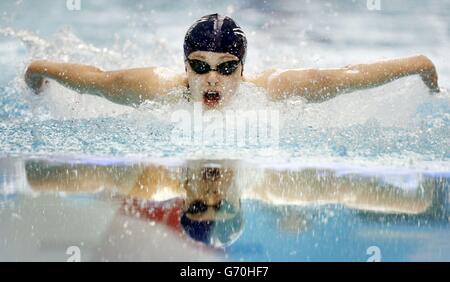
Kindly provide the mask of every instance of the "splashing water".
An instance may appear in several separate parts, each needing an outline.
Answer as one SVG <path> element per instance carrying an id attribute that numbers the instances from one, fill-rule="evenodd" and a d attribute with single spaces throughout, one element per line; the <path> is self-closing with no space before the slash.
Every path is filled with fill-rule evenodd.
<path id="1" fill-rule="evenodd" d="M 278 147 L 251 144 L 240 146 L 216 145 L 195 145 L 185 146 L 174 144 L 171 139 L 175 125 L 171 118 L 176 111 L 186 110 L 192 114 L 193 108 L 181 99 L 183 89 L 176 89 L 166 99 L 146 102 L 137 109 L 114 104 L 99 97 L 80 95 L 53 82 L 41 96 L 32 95 L 23 82 L 23 71 L 31 59 L 43 59 L 90 64 L 106 69 L 115 69 L 160 64 L 178 71 L 183 71 L 182 60 L 177 57 L 172 43 L 151 32 L 152 47 L 144 53 L 140 39 L 133 40 L 116 37 L 114 45 L 110 48 L 98 47 L 81 39 L 69 28 L 64 28 L 49 39 L 29 31 L 5 27 L 0 29 L 0 34 L 15 44 L 20 41 L 26 47 L 16 46 L 17 53 L 26 53 L 28 58 L 24 61 L 5 62 L 18 71 L 0 90 L 0 151 L 2 155 L 45 155 L 49 154 L 197 158 L 233 158 L 246 159 L 269 158 L 273 160 L 282 160 L 364 162 L 413 166 L 422 166 L 442 170 L 450 170 L 450 94 L 445 89 L 438 95 L 430 95 L 419 77 L 408 77 L 378 88 L 350 93 L 320 104 L 308 104 L 299 98 L 280 102 L 268 101 L 264 92 L 255 86 L 243 83 L 236 98 L 227 109 L 264 110 L 277 110 L 280 115 Z M 261 36 L 255 39 L 256 44 L 265 37 Z M 273 56 L 268 63 L 282 57 Z M 256 50 L 255 54 L 261 54 L 262 50 Z M 248 37 L 252 38 L 251 28 Z"/>

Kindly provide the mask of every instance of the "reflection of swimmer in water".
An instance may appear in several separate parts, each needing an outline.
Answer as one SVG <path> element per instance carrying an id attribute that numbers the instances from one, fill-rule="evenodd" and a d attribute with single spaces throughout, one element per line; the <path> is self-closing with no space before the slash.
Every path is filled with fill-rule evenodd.
<path id="1" fill-rule="evenodd" d="M 129 196 L 142 198 L 138 201 L 158 198 L 157 194 L 163 189 L 170 190 L 172 193 L 185 196 L 182 204 L 179 200 L 177 205 L 172 205 L 169 210 L 173 217 L 166 222 L 173 228 L 178 229 L 182 228 L 189 237 L 216 247 L 226 247 L 238 239 L 242 232 L 243 222 L 240 198 L 240 194 L 234 182 L 234 174 L 232 168 L 217 162 L 212 163 L 201 161 L 190 161 L 187 168 L 176 171 L 171 171 L 160 167 L 156 168 L 152 166 L 144 168 L 141 175 L 137 179 L 136 183 L 130 192 Z M 140 214 L 144 213 L 150 219 L 156 214 L 153 207 L 150 212 L 137 208 L 136 211 Z M 136 206 L 136 202 L 132 203 Z"/>
<path id="2" fill-rule="evenodd" d="M 95 192 L 101 187 L 113 188 L 125 199 L 121 210 L 129 215 L 136 216 L 142 219 L 156 221 L 170 227 L 177 232 L 183 232 L 195 240 L 217 247 L 228 246 L 237 240 L 241 234 L 244 226 L 241 205 L 241 196 L 271 203 L 277 202 L 295 206 L 327 204 L 340 204 L 358 210 L 381 214 L 419 215 L 433 209 L 435 190 L 438 183 L 424 179 L 415 190 L 406 190 L 390 184 L 378 182 L 376 178 L 353 175 L 337 177 L 332 171 L 307 169 L 299 171 L 282 171 L 272 170 L 256 171 L 263 176 L 256 181 L 252 170 L 238 168 L 234 162 L 227 163 L 220 161 L 201 161 L 189 162 L 186 166 L 179 168 L 140 164 L 131 166 L 115 165 L 78 165 L 56 164 L 32 161 L 26 164 L 27 179 L 34 191 Z M 280 228 L 294 230 L 298 232 L 307 228 L 310 218 L 304 214 L 301 218 L 295 208 L 280 214 Z"/>
<path id="3" fill-rule="evenodd" d="M 267 70 L 255 75 L 244 77 L 243 73 L 247 42 L 244 32 L 231 18 L 214 14 L 203 17 L 191 26 L 185 37 L 184 45 L 185 73 L 172 75 L 166 70 L 154 67 L 114 71 L 104 71 L 92 66 L 41 61 L 35 61 L 30 64 L 25 75 L 26 82 L 37 94 L 48 79 L 53 79 L 65 86 L 80 92 L 101 96 L 113 102 L 126 105 L 137 105 L 146 100 L 163 96 L 176 87 L 189 87 L 187 99 L 194 102 L 202 102 L 206 108 L 219 108 L 232 99 L 241 81 L 247 81 L 265 89 L 273 99 L 280 99 L 292 96 L 300 96 L 311 102 L 319 102 L 332 98 L 341 93 L 378 86 L 402 77 L 412 75 L 419 75 L 432 92 L 439 92 L 437 74 L 434 64 L 423 55 L 387 60 L 369 64 L 358 64 L 332 69 L 319 69 Z"/>
<path id="4" fill-rule="evenodd" d="M 222 163 L 213 163 L 198 161 L 192 161 L 187 168 L 176 169 L 153 165 L 124 167 L 120 166 L 59 165 L 35 162 L 29 162 L 26 166 L 28 182 L 35 191 L 51 191 L 84 193 L 97 191 L 101 187 L 117 189 L 123 200 L 121 211 L 128 215 L 136 216 L 142 219 L 158 222 L 167 226 L 177 232 L 183 232 L 191 238 L 215 247 L 226 247 L 238 239 L 243 229 L 243 220 L 241 207 L 240 194 L 234 182 L 233 170 Z"/>

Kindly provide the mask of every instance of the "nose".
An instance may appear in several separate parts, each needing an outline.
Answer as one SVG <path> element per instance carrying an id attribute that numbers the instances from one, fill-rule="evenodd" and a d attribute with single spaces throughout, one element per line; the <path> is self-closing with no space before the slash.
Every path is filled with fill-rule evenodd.
<path id="1" fill-rule="evenodd" d="M 218 195 L 210 195 L 212 194 L 208 195 L 204 198 L 205 202 L 208 206 L 215 206 L 222 202 L 224 200 L 223 197 L 222 197 Z"/>
<path id="2" fill-rule="evenodd" d="M 210 71 L 207 75 L 207 81 L 209 86 L 214 86 L 219 82 L 218 77 L 218 75 L 216 71 Z"/>

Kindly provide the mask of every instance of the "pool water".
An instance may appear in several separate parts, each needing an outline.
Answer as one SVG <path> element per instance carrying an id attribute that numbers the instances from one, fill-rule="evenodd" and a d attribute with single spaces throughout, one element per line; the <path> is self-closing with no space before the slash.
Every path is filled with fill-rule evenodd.
<path id="1" fill-rule="evenodd" d="M 67 9 L 65 1 L 1 1 L 0 34 L 0 221 L 1 260 L 67 260 L 66 249 L 72 245 L 80 248 L 86 260 L 278 260 L 339 260 L 366 261 L 372 256 L 386 260 L 448 260 L 448 176 L 450 172 L 450 69 L 449 62 L 450 24 L 447 14 L 450 4 L 444 1 L 381 1 L 380 10 L 369 10 L 365 0 L 327 1 L 182 1 L 174 6 L 162 1 L 81 1 L 80 10 Z M 195 116 L 195 107 L 178 100 L 182 89 L 175 89 L 167 99 L 149 102 L 137 108 L 116 105 L 98 97 L 78 94 L 52 82 L 40 96 L 33 95 L 23 81 L 24 69 L 34 58 L 90 64 L 106 69 L 159 66 L 183 72 L 182 40 L 189 25 L 200 16 L 215 12 L 231 15 L 247 34 L 249 44 L 245 73 L 252 74 L 268 68 L 334 67 L 420 53 L 428 56 L 436 65 L 442 92 L 431 96 L 418 76 L 407 77 L 377 88 L 345 94 L 325 102 L 308 104 L 299 98 L 280 102 L 268 101 L 263 91 L 247 83 L 243 83 L 229 109 L 265 113 L 273 111 L 277 114 L 274 142 L 261 143 L 261 132 L 252 132 L 255 120 L 236 124 L 235 132 L 246 132 L 244 142 L 216 143 L 204 136 L 201 142 L 181 143 L 174 137 L 178 132 L 173 118 L 181 113 Z M 162 162 L 166 166 L 186 168 L 192 160 L 232 161 L 240 164 L 233 171 L 270 183 L 266 192 L 256 191 L 253 183 L 235 185 L 242 194 L 243 229 L 238 239 L 223 250 L 197 244 L 166 224 L 122 214 L 122 202 L 113 195 L 130 196 L 128 192 L 110 194 L 116 187 L 104 179 L 86 185 L 86 190 L 64 191 L 65 179 L 61 174 L 43 190 L 35 189 L 27 174 L 29 162 L 66 164 L 85 163 L 88 171 L 96 171 L 95 166 L 141 167 L 145 164 Z M 318 185 L 326 190 L 305 198 L 305 190 Z M 367 182 L 372 183 L 363 199 L 354 197 Z M 335 190 L 342 176 L 347 192 L 325 189 L 327 185 Z M 408 203 L 423 203 L 423 209 L 407 210 Z M 185 200 L 182 195 L 168 193 L 163 198 Z M 314 172 L 310 181 L 301 172 L 307 168 Z M 148 201 L 162 202 L 154 194 Z M 269 173 L 272 180 L 261 180 Z M 75 176 L 73 183 L 84 182 Z M 58 229 L 57 220 L 66 228 Z M 340 176 L 328 177 L 330 171 Z M 315 177 L 319 183 L 310 184 Z M 345 180 L 348 174 L 357 175 Z"/>
<path id="2" fill-rule="evenodd" d="M 202 160 L 167 160 L 137 161 L 128 159 L 9 158 L 0 160 L 2 197 L 0 209 L 1 232 L 0 261 L 41 260 L 64 261 L 73 259 L 71 248 L 78 248 L 80 261 L 106 261 L 130 260 L 161 261 L 197 260 L 266 261 L 445 261 L 450 260 L 449 191 L 450 173 L 436 173 L 414 170 L 349 166 L 332 164 L 316 166 L 304 163 L 273 165 L 235 160 Z M 242 224 L 236 229 L 215 226 L 208 240 L 202 241 L 186 232 L 191 224 L 182 224 L 180 218 L 185 209 L 183 203 L 191 201 L 188 195 L 208 181 L 201 178 L 196 182 L 191 176 L 192 187 L 180 192 L 178 181 L 189 175 L 196 175 L 206 168 L 221 169 L 222 181 L 228 183 L 226 189 L 218 188 L 219 181 L 209 182 L 209 190 L 225 191 L 224 198 L 231 202 L 233 197 L 239 197 L 240 204 L 236 206 Z M 216 238 L 228 238 L 217 245 Z"/>

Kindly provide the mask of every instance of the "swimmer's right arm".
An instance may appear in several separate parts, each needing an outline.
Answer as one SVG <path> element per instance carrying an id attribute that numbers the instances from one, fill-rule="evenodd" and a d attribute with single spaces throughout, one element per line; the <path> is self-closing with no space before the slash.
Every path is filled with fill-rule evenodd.
<path id="1" fill-rule="evenodd" d="M 133 188 L 137 180 L 140 176 L 143 170 L 142 166 L 138 164 L 130 166 L 110 165 L 74 164 L 59 164 L 49 163 L 45 161 L 26 161 L 25 167 L 27 182 L 34 192 L 51 192 L 55 191 L 62 192 L 74 192 L 78 193 L 99 191 L 103 187 L 107 189 L 114 189 L 123 194 L 128 194 Z"/>
<path id="2" fill-rule="evenodd" d="M 155 195 L 160 188 L 169 189 L 174 193 L 182 196 L 184 192 L 179 180 L 171 175 L 175 175 L 180 177 L 179 173 L 169 171 L 166 167 L 157 165 L 149 165 L 135 164 L 130 166 L 114 165 L 68 164 L 59 164 L 49 163 L 45 161 L 28 161 L 25 166 L 27 181 L 30 185 L 33 191 L 40 192 L 52 192 L 50 191 L 81 193 L 86 192 L 95 192 L 103 187 L 116 189 L 121 194 L 136 198 L 149 199 Z"/>
<path id="3" fill-rule="evenodd" d="M 158 74 L 159 68 L 141 68 L 113 71 L 104 71 L 96 67 L 78 64 L 59 63 L 41 60 L 31 62 L 25 73 L 25 80 L 28 86 L 38 93 L 41 91 L 43 85 L 47 79 L 52 79 L 69 88 L 83 94 L 89 94 L 103 97 L 115 103 L 126 105 L 136 105 L 148 99 L 151 99 L 164 94 L 175 87 L 186 85 L 185 75 L 179 74 L 170 75 L 165 78 Z"/>

